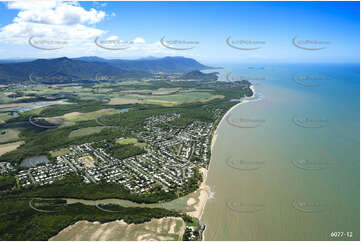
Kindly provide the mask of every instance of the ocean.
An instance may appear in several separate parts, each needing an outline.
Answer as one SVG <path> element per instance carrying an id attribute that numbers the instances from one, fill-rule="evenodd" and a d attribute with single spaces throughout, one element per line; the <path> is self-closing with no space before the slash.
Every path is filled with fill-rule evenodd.
<path id="1" fill-rule="evenodd" d="M 201 221 L 207 225 L 205 240 L 360 240 L 360 234 L 360 98 L 360 73 L 358 64 L 240 64 L 238 65 L 227 65 L 221 70 L 220 81 L 230 81 L 248 79 L 254 84 L 255 96 L 240 104 L 229 113 L 218 126 L 217 135 L 207 180 L 213 194 L 207 203 Z M 229 101 L 239 103 L 242 99 Z"/>

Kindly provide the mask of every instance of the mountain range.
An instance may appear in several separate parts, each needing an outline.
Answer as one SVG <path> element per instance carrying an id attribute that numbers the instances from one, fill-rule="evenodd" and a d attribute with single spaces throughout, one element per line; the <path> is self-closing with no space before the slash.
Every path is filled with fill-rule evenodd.
<path id="1" fill-rule="evenodd" d="M 134 70 L 145 71 L 153 73 L 157 72 L 176 73 L 182 73 L 197 70 L 211 69 L 213 67 L 209 67 L 202 64 L 193 59 L 179 56 L 177 57 L 171 57 L 157 58 L 152 56 L 139 59 L 132 60 L 120 59 L 104 59 L 99 57 L 93 56 L 88 57 L 83 57 L 73 59 L 78 60 L 90 62 L 102 62 L 107 63 L 124 70 Z"/>
<path id="2" fill-rule="evenodd" d="M 162 72 L 169 73 L 185 73 L 198 70 L 212 69 L 212 67 L 205 66 L 193 59 L 182 57 L 169 57 L 159 58 L 151 57 L 133 60 L 117 59 L 106 59 L 94 56 L 89 57 L 70 58 L 64 57 L 52 59 L 39 59 L 23 62 L 15 62 L 9 63 L 4 60 L 0 62 L 0 83 L 13 83 L 27 81 L 46 83 L 66 83 L 78 81 L 111 80 L 118 80 L 124 78 L 143 78 L 152 77 L 154 73 Z"/>

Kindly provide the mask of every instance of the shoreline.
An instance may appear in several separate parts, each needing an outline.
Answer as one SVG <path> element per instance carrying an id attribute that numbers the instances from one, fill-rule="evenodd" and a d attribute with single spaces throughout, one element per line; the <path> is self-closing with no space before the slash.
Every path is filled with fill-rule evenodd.
<path id="1" fill-rule="evenodd" d="M 206 203 L 209 197 L 210 192 L 210 188 L 206 184 L 208 170 L 204 168 L 199 169 L 202 173 L 202 182 L 200 186 L 194 193 L 198 193 L 199 191 L 199 194 L 197 198 L 199 200 L 197 203 L 193 204 L 195 210 L 190 212 L 186 212 L 186 214 L 192 217 L 194 217 L 198 219 L 200 222 L 201 217 L 202 217 L 205 206 Z M 190 198 L 186 201 L 190 201 L 191 203 L 191 199 L 194 199 L 195 198 Z"/>
<path id="2" fill-rule="evenodd" d="M 247 103 L 248 100 L 243 100 L 233 106 L 224 114 L 222 118 L 218 124 L 216 129 L 214 132 L 211 143 L 211 155 L 209 164 L 208 169 L 203 168 L 201 169 L 204 169 L 203 174 L 203 180 L 201 185 L 197 191 L 201 190 L 201 192 L 206 189 L 207 193 L 205 198 L 201 195 L 200 194 L 199 199 L 200 201 L 196 205 L 200 204 L 200 206 L 196 211 L 198 212 L 198 216 L 193 216 L 195 217 L 200 221 L 204 212 L 207 201 L 210 197 L 211 192 L 210 187 L 206 184 L 208 172 L 210 170 L 214 146 L 216 142 L 218 134 L 217 133 L 220 126 L 224 119 L 237 107 L 242 104 Z M 253 85 L 250 85 L 250 89 L 252 90 L 252 96 L 246 98 L 251 98 L 255 97 L 255 90 Z M 203 242 L 204 240 L 205 242 L 205 232 L 207 228 L 206 224 L 201 237 Z M 186 213 L 191 216 L 193 215 Z"/>
<path id="3" fill-rule="evenodd" d="M 213 151 L 215 143 L 216 142 L 218 129 L 220 125 L 226 117 L 231 112 L 237 107 L 241 104 L 246 103 L 247 103 L 248 100 L 243 100 L 241 101 L 230 108 L 223 116 L 220 122 L 219 122 L 217 127 L 212 138 L 211 147 L 211 156 L 209 166 L 207 172 L 210 168 L 212 156 Z M 252 96 L 246 98 L 251 98 L 255 97 L 255 90 L 253 85 L 251 85 L 250 88 L 252 91 Z"/>

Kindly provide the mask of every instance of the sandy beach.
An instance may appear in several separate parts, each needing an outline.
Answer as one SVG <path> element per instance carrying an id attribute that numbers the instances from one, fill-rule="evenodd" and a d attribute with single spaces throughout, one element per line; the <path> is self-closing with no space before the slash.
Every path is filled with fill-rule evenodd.
<path id="1" fill-rule="evenodd" d="M 243 100 L 238 103 L 230 108 L 222 118 L 220 122 L 219 121 L 218 126 L 215 132 L 214 133 L 211 144 L 211 152 L 213 152 L 215 142 L 216 142 L 217 137 L 217 133 L 219 125 L 220 125 L 227 116 L 230 113 L 237 107 L 242 104 L 249 102 L 248 100 Z M 252 94 L 253 93 L 251 97 L 247 97 L 249 98 L 251 98 L 255 97 L 255 90 L 253 85 L 251 85 L 250 88 L 252 90 Z"/>
<path id="2" fill-rule="evenodd" d="M 193 193 L 198 193 L 198 197 L 194 198 L 190 198 L 187 200 L 187 204 L 191 205 L 196 210 L 186 213 L 190 216 L 195 217 L 199 219 L 201 219 L 205 206 L 206 203 L 209 197 L 210 192 L 210 188 L 206 185 L 207 173 L 208 170 L 204 168 L 199 169 L 202 173 L 203 180 L 198 190 Z"/>
<path id="3" fill-rule="evenodd" d="M 203 179 L 202 183 L 197 191 L 193 192 L 195 193 L 199 192 L 199 194 L 197 198 L 198 201 L 195 205 L 195 201 L 194 198 L 189 198 L 187 202 L 187 204 L 191 204 L 195 206 L 194 207 L 195 211 L 189 212 L 187 214 L 194 217 L 198 218 L 200 220 L 202 216 L 206 203 L 210 196 L 211 192 L 210 188 L 207 184 L 206 186 L 207 176 L 208 170 L 204 168 L 199 169 L 202 173 Z M 218 128 L 227 115 L 233 111 L 239 105 L 245 103 L 249 100 L 242 100 L 242 101 L 230 108 L 225 114 L 222 118 L 217 127 L 213 135 L 211 145 L 211 154 L 213 153 L 215 144 L 217 139 L 217 134 Z M 252 84 L 250 87 L 251 91 L 252 89 L 253 95 L 248 98 L 253 98 L 255 95 L 255 90 Z M 211 161 L 208 168 L 209 169 L 210 169 Z"/>
<path id="4" fill-rule="evenodd" d="M 194 207 L 196 211 L 188 212 L 187 214 L 194 217 L 198 218 L 200 221 L 203 214 L 207 201 L 210 197 L 211 193 L 210 187 L 206 184 L 208 171 L 210 169 L 211 163 L 210 161 L 208 169 L 202 168 L 201 167 L 201 171 L 203 176 L 203 181 L 200 187 L 195 193 L 199 191 L 199 195 L 197 199 L 199 200 Z M 215 142 L 216 144 L 218 128 L 225 118 L 237 107 L 242 104 L 249 102 L 249 100 L 243 100 L 238 103 L 230 108 L 225 114 L 222 118 L 217 127 L 213 135 L 211 143 L 211 155 L 213 154 L 214 148 Z M 189 198 L 187 202 L 188 205 L 192 205 L 196 202 L 194 198 Z M 251 85 L 250 88 L 252 91 L 252 96 L 247 98 L 251 98 L 255 97 L 255 90 L 253 85 Z M 204 242 L 205 238 L 205 230 L 203 232 L 202 239 Z M 212 160 L 212 155 L 211 158 Z"/>

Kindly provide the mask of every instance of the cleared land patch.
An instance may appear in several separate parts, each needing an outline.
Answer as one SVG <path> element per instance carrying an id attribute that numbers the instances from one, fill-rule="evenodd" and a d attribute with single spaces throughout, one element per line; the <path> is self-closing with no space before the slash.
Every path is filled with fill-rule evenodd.
<path id="1" fill-rule="evenodd" d="M 8 152 L 12 151 L 16 149 L 25 142 L 20 141 L 20 142 L 9 143 L 0 145 L 0 155 L 2 155 Z"/>
<path id="2" fill-rule="evenodd" d="M 62 116 L 60 117 L 68 118 L 74 116 L 76 116 L 81 114 L 83 113 L 77 112 L 73 112 L 65 114 Z"/>
<path id="3" fill-rule="evenodd" d="M 87 168 L 91 168 L 95 167 L 95 163 L 94 165 L 95 161 L 94 158 L 90 156 L 86 156 L 78 158 L 78 162 L 84 167 Z"/>
<path id="4" fill-rule="evenodd" d="M 59 126 L 64 124 L 64 120 L 60 118 L 57 118 L 54 117 L 50 118 L 44 118 L 47 122 L 53 125 L 55 125 Z"/>
<path id="5" fill-rule="evenodd" d="M 76 130 L 73 131 L 69 134 L 69 138 L 74 138 L 78 137 L 85 136 L 98 133 L 103 129 L 106 127 L 86 127 L 88 128 L 83 128 Z"/>

